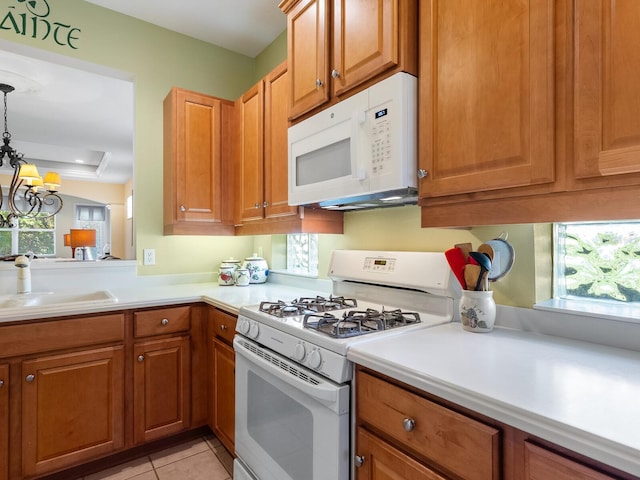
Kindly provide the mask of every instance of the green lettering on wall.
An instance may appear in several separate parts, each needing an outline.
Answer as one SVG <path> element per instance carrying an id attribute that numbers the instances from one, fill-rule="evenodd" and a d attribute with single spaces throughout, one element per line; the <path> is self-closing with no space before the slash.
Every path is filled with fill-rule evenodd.
<path id="1" fill-rule="evenodd" d="M 62 47 L 68 47 L 74 49 L 78 49 L 79 34 L 81 33 L 81 29 L 60 21 L 54 21 L 48 18 L 52 12 L 47 0 L 16 0 L 19 8 L 23 3 L 22 7 L 26 11 L 18 14 L 16 5 L 8 6 L 6 13 L 0 12 L 1 19 L 0 26 L 1 30 L 13 31 L 17 35 L 27 36 L 44 41 L 51 39 L 56 44 Z"/>

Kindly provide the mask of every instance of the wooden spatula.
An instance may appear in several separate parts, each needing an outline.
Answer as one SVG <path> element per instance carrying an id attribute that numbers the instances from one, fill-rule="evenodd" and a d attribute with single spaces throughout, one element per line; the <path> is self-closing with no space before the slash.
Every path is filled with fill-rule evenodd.
<path id="1" fill-rule="evenodd" d="M 467 286 L 467 289 L 473 289 L 477 283 L 481 272 L 481 267 L 478 265 L 470 264 L 466 264 L 464 268 L 464 276 L 465 282 Z"/>

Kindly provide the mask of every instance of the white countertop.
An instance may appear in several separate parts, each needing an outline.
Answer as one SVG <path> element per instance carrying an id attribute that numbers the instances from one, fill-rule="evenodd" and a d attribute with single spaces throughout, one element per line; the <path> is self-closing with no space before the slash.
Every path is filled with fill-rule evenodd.
<path id="1" fill-rule="evenodd" d="M 348 359 L 420 389 L 635 475 L 640 475 L 640 352 L 614 348 L 498 327 L 490 333 L 475 333 L 464 331 L 458 322 L 388 338 L 382 338 L 354 345 L 348 352 Z"/>
<path id="2" fill-rule="evenodd" d="M 84 302 L 76 304 L 69 304 L 0 309 L 0 323 L 73 315 L 98 313 L 118 310 L 187 303 L 202 301 L 232 313 L 237 314 L 241 306 L 258 304 L 262 301 L 290 300 L 299 296 L 308 296 L 310 292 L 309 288 L 299 288 L 277 283 L 251 284 L 247 286 L 221 286 L 216 283 L 199 283 L 119 288 L 109 288 L 105 289 L 117 299 L 112 302 Z"/>

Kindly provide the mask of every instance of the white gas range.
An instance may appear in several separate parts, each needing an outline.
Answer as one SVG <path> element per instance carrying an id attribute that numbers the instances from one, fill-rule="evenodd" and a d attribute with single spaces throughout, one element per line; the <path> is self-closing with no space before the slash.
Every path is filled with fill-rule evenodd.
<path id="1" fill-rule="evenodd" d="M 236 450 L 235 479 L 276 480 L 323 479 L 348 480 L 350 471 L 349 412 L 353 366 L 346 356 L 349 346 L 382 336 L 409 334 L 413 331 L 453 321 L 455 300 L 460 294 L 460 287 L 453 276 L 443 253 L 421 252 L 391 252 L 339 250 L 333 252 L 329 274 L 333 284 L 332 294 L 325 299 L 311 295 L 305 298 L 289 299 L 241 308 L 234 341 L 236 356 Z M 332 448 L 320 451 L 314 447 L 318 442 L 331 444 Z"/>

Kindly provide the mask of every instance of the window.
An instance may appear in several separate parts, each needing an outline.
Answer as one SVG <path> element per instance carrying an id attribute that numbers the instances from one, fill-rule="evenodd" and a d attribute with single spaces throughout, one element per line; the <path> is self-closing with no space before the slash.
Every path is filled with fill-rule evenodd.
<path id="1" fill-rule="evenodd" d="M 287 270 L 296 273 L 314 275 L 318 274 L 318 234 L 287 234 Z"/>
<path id="2" fill-rule="evenodd" d="M 621 222 L 617 223 L 587 223 L 555 224 L 554 229 L 555 246 L 554 259 L 554 296 L 563 299 L 586 299 L 613 302 L 640 302 L 640 222 Z"/>
<path id="3" fill-rule="evenodd" d="M 109 210 L 108 206 L 100 205 L 85 205 L 77 204 L 75 207 L 75 217 L 74 228 L 87 229 L 96 229 L 96 246 L 87 248 L 87 259 L 95 259 L 100 257 L 104 253 L 110 252 L 109 239 L 110 236 L 109 231 Z"/>
<path id="4" fill-rule="evenodd" d="M 22 217 L 18 219 L 17 225 L 12 228 L 4 228 L 0 229 L 0 255 L 14 255 L 22 253 L 33 252 L 36 256 L 55 256 L 55 216 L 45 216 L 48 214 L 40 214 L 33 218 Z M 8 215 L 8 212 L 3 210 L 2 215 Z"/>

